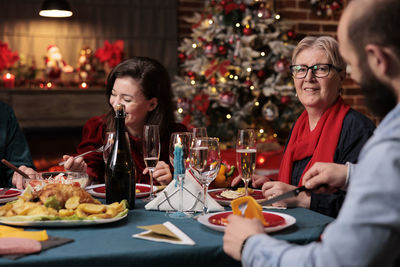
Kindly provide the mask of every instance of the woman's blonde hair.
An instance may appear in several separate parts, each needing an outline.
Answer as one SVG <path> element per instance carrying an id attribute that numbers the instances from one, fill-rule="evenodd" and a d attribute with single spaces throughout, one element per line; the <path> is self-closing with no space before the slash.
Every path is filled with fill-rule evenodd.
<path id="1" fill-rule="evenodd" d="M 328 58 L 334 66 L 342 71 L 346 69 L 346 64 L 344 60 L 341 56 L 339 52 L 338 42 L 333 38 L 329 36 L 322 36 L 318 37 L 314 36 L 309 36 L 302 39 L 298 44 L 294 50 L 292 56 L 292 64 L 296 64 L 296 59 L 299 53 L 306 49 L 313 48 L 319 49 L 324 51 Z"/>

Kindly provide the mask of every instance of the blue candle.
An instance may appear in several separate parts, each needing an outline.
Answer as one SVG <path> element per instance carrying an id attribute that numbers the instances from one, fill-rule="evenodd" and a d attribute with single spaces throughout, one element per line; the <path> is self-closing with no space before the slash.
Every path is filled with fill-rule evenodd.
<path id="1" fill-rule="evenodd" d="M 179 143 L 175 144 L 174 153 L 174 179 L 176 175 L 180 175 L 185 173 L 185 171 L 183 159 L 183 147 L 180 141 L 180 139 L 178 139 L 178 142 Z"/>

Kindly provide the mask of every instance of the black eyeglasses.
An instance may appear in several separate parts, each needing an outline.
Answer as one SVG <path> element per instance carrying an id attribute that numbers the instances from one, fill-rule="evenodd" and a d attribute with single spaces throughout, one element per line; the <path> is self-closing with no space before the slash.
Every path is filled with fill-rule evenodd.
<path id="1" fill-rule="evenodd" d="M 317 64 L 309 67 L 306 65 L 292 65 L 290 66 L 290 70 L 294 78 L 300 79 L 305 78 L 310 68 L 314 76 L 319 78 L 323 78 L 328 76 L 331 68 L 335 69 L 339 72 L 342 70 L 336 67 L 331 64 Z"/>

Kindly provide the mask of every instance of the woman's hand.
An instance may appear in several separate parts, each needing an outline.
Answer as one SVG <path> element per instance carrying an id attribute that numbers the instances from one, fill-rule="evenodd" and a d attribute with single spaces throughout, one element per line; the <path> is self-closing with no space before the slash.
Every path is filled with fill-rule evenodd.
<path id="1" fill-rule="evenodd" d="M 24 189 L 25 185 L 23 182 L 23 178 L 18 172 L 14 172 L 12 179 L 12 184 L 18 189 Z M 24 166 L 26 165 L 22 165 L 18 168 L 22 171 L 28 175 L 28 176 L 32 174 L 37 174 L 37 173 L 34 169 Z"/>
<path id="2" fill-rule="evenodd" d="M 239 261 L 241 258 L 241 251 L 242 245 L 245 239 L 246 239 L 252 235 L 257 234 L 264 234 L 264 228 L 261 222 L 257 219 L 250 219 L 244 218 L 240 216 L 234 215 L 229 215 L 228 218 L 228 224 L 225 230 L 225 233 L 223 237 L 223 248 L 226 254 L 230 255 L 234 259 Z"/>
<path id="3" fill-rule="evenodd" d="M 266 182 L 262 187 L 263 194 L 266 199 L 270 199 L 278 196 L 289 191 L 293 190 L 297 187 L 292 185 L 277 181 L 272 181 L 274 182 Z M 309 208 L 310 206 L 311 197 L 306 194 L 305 192 L 301 192 L 297 197 L 288 198 L 286 199 L 272 204 L 273 206 L 286 207 L 292 206 L 300 207 Z"/>
<path id="4" fill-rule="evenodd" d="M 64 167 L 66 171 L 71 171 L 86 172 L 87 168 L 87 164 L 85 162 L 83 157 L 74 158 L 73 156 L 65 155 L 64 154 L 63 158 L 66 162 L 65 161 Z"/>
<path id="5" fill-rule="evenodd" d="M 270 181 L 271 180 L 267 177 L 262 175 L 258 175 L 254 174 L 253 176 L 252 174 L 252 186 L 256 188 L 260 187 L 266 182 Z M 233 187 L 235 186 L 241 181 L 242 177 L 243 176 L 239 176 L 241 175 L 237 176 L 232 180 L 231 185 Z"/>
<path id="6" fill-rule="evenodd" d="M 154 179 L 160 183 L 162 185 L 167 185 L 172 180 L 172 176 L 170 168 L 168 164 L 167 164 L 163 161 L 159 161 L 156 166 L 153 173 L 153 179 Z M 147 169 L 146 167 L 143 172 L 143 174 L 147 174 L 149 171 L 148 167 Z"/>

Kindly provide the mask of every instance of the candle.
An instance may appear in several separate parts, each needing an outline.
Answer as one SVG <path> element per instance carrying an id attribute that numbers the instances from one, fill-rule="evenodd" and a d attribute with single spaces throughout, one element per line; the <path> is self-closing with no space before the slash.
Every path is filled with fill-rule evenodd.
<path id="1" fill-rule="evenodd" d="M 7 73 L 3 75 L 3 86 L 6 88 L 14 88 L 15 84 L 15 75 L 14 75 L 10 73 Z"/>
<path id="2" fill-rule="evenodd" d="M 184 164 L 183 159 L 183 147 L 181 141 L 181 140 L 178 135 L 178 141 L 175 145 L 174 150 L 174 176 L 184 174 L 185 172 Z"/>

